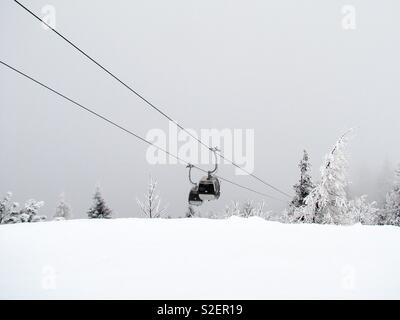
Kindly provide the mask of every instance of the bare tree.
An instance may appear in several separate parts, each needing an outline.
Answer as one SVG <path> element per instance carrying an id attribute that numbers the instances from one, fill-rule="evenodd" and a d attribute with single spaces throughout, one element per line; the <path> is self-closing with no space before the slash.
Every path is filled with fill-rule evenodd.
<path id="1" fill-rule="evenodd" d="M 265 207 L 266 205 L 264 200 L 263 200 L 257 204 L 255 209 L 254 216 L 256 216 L 267 220 L 271 220 L 272 218 L 272 211 L 266 210 L 265 211 Z"/>
<path id="2" fill-rule="evenodd" d="M 137 203 L 144 215 L 149 218 L 158 218 L 162 217 L 166 210 L 167 206 L 161 207 L 163 208 L 160 207 L 161 201 L 160 197 L 156 193 L 157 181 L 150 177 L 150 180 L 148 186 L 147 193 L 143 196 L 145 196 L 145 200 L 143 202 L 138 199 L 137 198 Z"/>
<path id="3" fill-rule="evenodd" d="M 243 217 L 247 218 L 255 215 L 256 209 L 255 204 L 254 206 L 254 201 L 250 200 L 246 200 L 242 206 L 240 214 Z"/>
<path id="4" fill-rule="evenodd" d="M 238 201 L 232 201 L 230 204 L 225 207 L 224 213 L 224 217 L 227 218 L 234 216 L 239 216 L 240 214 L 240 205 Z"/>

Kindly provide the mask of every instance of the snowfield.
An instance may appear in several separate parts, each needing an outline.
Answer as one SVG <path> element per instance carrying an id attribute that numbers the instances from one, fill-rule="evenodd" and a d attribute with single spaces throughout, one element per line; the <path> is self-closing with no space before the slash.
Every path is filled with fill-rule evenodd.
<path id="1" fill-rule="evenodd" d="M 243 299 L 318 298 L 322 299 L 377 298 L 400 299 L 400 228 L 387 226 L 367 226 L 287 225 L 255 218 L 244 219 L 236 217 L 224 220 L 195 219 L 145 219 L 79 220 L 0 225 L 0 298 L 74 299 Z"/>

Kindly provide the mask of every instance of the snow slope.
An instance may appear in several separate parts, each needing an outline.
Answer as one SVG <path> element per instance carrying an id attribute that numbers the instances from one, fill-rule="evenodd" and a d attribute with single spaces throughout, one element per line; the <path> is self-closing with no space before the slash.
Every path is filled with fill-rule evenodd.
<path id="1" fill-rule="evenodd" d="M 133 219 L 77 220 L 0 226 L 0 298 L 85 298 L 222 299 L 315 298 L 400 298 L 400 228 L 387 226 L 382 227 L 360 226 L 285 225 L 256 218 L 232 218 L 225 220 L 191 219 Z"/>

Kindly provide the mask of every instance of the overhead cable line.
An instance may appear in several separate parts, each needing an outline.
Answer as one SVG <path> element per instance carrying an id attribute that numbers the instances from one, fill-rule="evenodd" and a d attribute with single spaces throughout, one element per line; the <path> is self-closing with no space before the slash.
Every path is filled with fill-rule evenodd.
<path id="1" fill-rule="evenodd" d="M 5 66 L 17 73 L 43 87 L 55 94 L 72 103 L 82 109 L 97 117 L 115 127 L 134 137 L 147 144 L 154 147 L 159 150 L 181 162 L 189 166 L 189 163 L 178 156 L 161 147 L 158 146 L 137 134 L 126 128 L 120 125 L 106 117 L 96 112 L 73 99 L 65 95 L 58 91 L 23 72 L 12 66 L 0 60 L 0 63 Z M 217 177 L 222 180 L 233 185 L 257 194 L 263 196 L 276 200 L 281 201 L 285 201 L 267 194 L 263 193 L 220 176 Z M 207 171 L 197 166 L 191 165 L 195 168 L 207 174 Z"/>
<path id="2" fill-rule="evenodd" d="M 130 86 L 92 57 L 66 37 L 40 18 L 39 16 L 18 1 L 14 0 L 18 5 L 30 14 L 39 21 L 45 25 L 51 30 L 79 52 L 113 78 L 134 94 L 143 101 L 149 106 L 155 110 L 167 119 L 175 124 L 176 126 L 198 142 L 198 143 L 206 148 L 210 151 L 212 151 L 212 147 L 211 147 L 205 143 L 186 129 L 171 117 L 159 108 L 152 103 L 137 91 Z M 233 161 L 225 157 L 222 152 L 218 152 L 218 155 L 223 159 L 262 183 L 272 189 L 290 198 L 291 197 L 287 192 L 283 191 L 255 175 L 241 166 L 237 164 Z"/>

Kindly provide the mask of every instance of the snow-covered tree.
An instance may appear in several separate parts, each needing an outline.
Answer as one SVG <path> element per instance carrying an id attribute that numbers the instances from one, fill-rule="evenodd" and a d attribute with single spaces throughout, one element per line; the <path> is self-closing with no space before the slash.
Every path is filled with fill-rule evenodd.
<path id="1" fill-rule="evenodd" d="M 374 225 L 378 224 L 380 212 L 376 202 L 367 202 L 367 196 L 363 195 L 352 200 L 348 202 L 348 214 L 349 220 L 353 223 L 359 223 L 369 225 Z"/>
<path id="2" fill-rule="evenodd" d="M 0 201 L 0 224 L 2 224 L 5 219 L 9 216 L 10 212 L 10 208 L 11 204 L 10 203 L 12 195 L 12 193 L 10 192 L 8 192 L 5 197 L 1 200 Z"/>
<path id="3" fill-rule="evenodd" d="M 87 213 L 89 218 L 93 219 L 97 218 L 101 218 L 108 219 L 112 218 L 112 210 L 108 208 L 101 194 L 100 188 L 98 187 L 97 187 L 93 197 L 93 204 L 90 208 Z"/>
<path id="4" fill-rule="evenodd" d="M 269 220 L 271 219 L 271 216 L 272 212 L 270 211 L 266 211 L 265 208 L 265 201 L 262 201 L 257 204 L 255 209 L 254 216 L 260 217 L 264 219 Z"/>
<path id="5" fill-rule="evenodd" d="M 400 225 L 400 164 L 398 168 L 395 172 L 395 180 L 391 191 L 387 194 L 386 198 L 385 211 L 386 216 L 385 221 L 386 219 L 385 224 L 398 225 Z"/>
<path id="6" fill-rule="evenodd" d="M 46 220 L 47 218 L 46 216 L 38 214 L 38 210 L 44 205 L 44 201 L 37 201 L 33 199 L 29 199 L 31 200 L 28 200 L 24 207 L 22 211 L 22 218 L 27 220 L 22 222 L 38 222 Z"/>
<path id="7" fill-rule="evenodd" d="M 34 222 L 38 222 L 46 220 L 47 218 L 46 216 L 38 214 L 39 209 L 44 205 L 44 201 L 38 201 L 31 199 L 26 202 L 25 206 L 21 209 L 19 204 L 16 202 L 12 203 L 6 210 L 6 216 L 2 219 L 2 223 L 7 224 L 19 223 Z M 11 193 L 10 196 L 11 198 Z"/>
<path id="8" fill-rule="evenodd" d="M 230 204 L 225 207 L 224 213 L 224 217 L 227 218 L 231 217 L 232 216 L 239 216 L 240 214 L 240 205 L 238 201 L 232 201 Z"/>
<path id="9" fill-rule="evenodd" d="M 256 210 L 256 206 L 254 205 L 254 201 L 250 200 L 246 200 L 243 204 L 240 211 L 240 216 L 247 218 L 255 215 Z"/>
<path id="10" fill-rule="evenodd" d="M 295 210 L 295 215 L 300 216 L 303 221 L 309 223 L 313 222 L 327 224 L 347 224 L 352 222 L 349 216 L 346 188 L 348 184 L 346 177 L 347 165 L 347 161 L 345 152 L 345 148 L 348 142 L 348 138 L 350 130 L 337 141 L 332 150 L 326 157 L 324 165 L 321 168 L 321 180 L 317 185 L 305 199 L 306 206 Z"/>
<path id="11" fill-rule="evenodd" d="M 145 200 L 143 202 L 138 199 L 137 198 L 137 203 L 139 207 L 145 216 L 149 218 L 159 218 L 163 216 L 167 207 L 166 206 L 162 207 L 160 206 L 161 204 L 161 200 L 158 194 L 156 194 L 157 181 L 150 177 L 150 179 L 148 185 L 147 193 L 143 196 L 145 196 Z"/>
<path id="12" fill-rule="evenodd" d="M 305 149 L 303 152 L 303 157 L 299 163 L 300 173 L 300 179 L 298 183 L 294 185 L 295 196 L 291 203 L 291 206 L 296 208 L 301 207 L 305 205 L 305 199 L 310 193 L 315 186 L 312 181 L 310 170 L 311 170 L 308 153 Z"/>
<path id="13" fill-rule="evenodd" d="M 236 216 L 248 218 L 248 217 L 257 216 L 266 219 L 270 219 L 271 212 L 265 210 L 265 202 L 263 201 L 256 203 L 251 200 L 246 200 L 242 205 L 237 201 L 233 201 L 228 205 L 225 208 L 223 215 L 224 218 L 228 218 L 232 216 Z"/>
<path id="14" fill-rule="evenodd" d="M 378 204 L 382 207 L 384 207 L 386 203 L 386 196 L 390 191 L 392 189 L 393 183 L 393 175 L 394 167 L 391 162 L 387 159 L 384 162 L 382 167 L 378 174 L 376 185 L 374 187 L 375 191 L 375 195 L 377 199 Z"/>
<path id="15" fill-rule="evenodd" d="M 289 211 L 288 207 L 287 209 L 286 207 L 279 216 L 278 219 L 279 222 L 284 223 L 297 223 L 299 219 L 297 218 L 299 217 L 294 217 L 294 211 Z M 304 208 L 303 206 L 302 210 Z M 303 212 L 302 213 L 303 215 Z"/>
<path id="16" fill-rule="evenodd" d="M 71 209 L 68 203 L 66 203 L 65 199 L 65 195 L 66 194 L 62 193 L 59 198 L 59 202 L 56 208 L 56 211 L 54 216 L 54 220 L 67 220 L 71 218 Z"/>
<path id="17" fill-rule="evenodd" d="M 305 199 L 311 192 L 316 186 L 313 184 L 310 171 L 311 167 L 308 154 L 305 149 L 303 152 L 303 157 L 299 163 L 300 173 L 300 178 L 298 183 L 293 186 L 295 193 L 294 197 L 290 204 L 289 208 L 286 212 L 287 218 L 289 223 L 298 222 L 304 222 L 305 218 L 302 213 L 302 209 L 305 205 Z"/>
<path id="18" fill-rule="evenodd" d="M 386 211 L 384 208 L 380 208 L 377 213 L 376 225 L 384 225 L 389 224 L 388 221 L 387 209 Z"/>
<path id="19" fill-rule="evenodd" d="M 6 216 L 3 218 L 2 223 L 7 224 L 12 224 L 16 223 L 27 222 L 22 220 L 22 211 L 18 202 L 13 202 L 9 207 L 7 210 Z"/>

